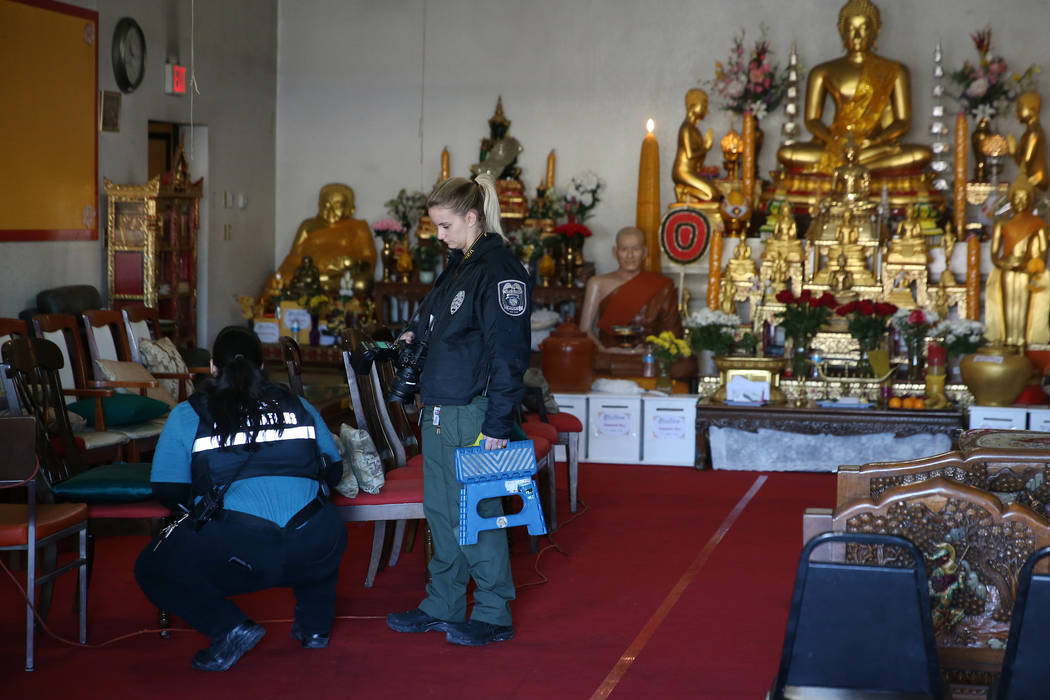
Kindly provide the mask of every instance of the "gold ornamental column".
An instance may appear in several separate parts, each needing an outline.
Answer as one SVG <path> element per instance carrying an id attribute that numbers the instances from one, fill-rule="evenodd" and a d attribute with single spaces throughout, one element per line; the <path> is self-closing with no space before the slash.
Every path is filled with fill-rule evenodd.
<path id="1" fill-rule="evenodd" d="M 660 273 L 661 263 L 659 235 L 660 224 L 659 157 L 658 143 L 654 134 L 654 121 L 649 119 L 646 126 L 648 132 L 643 141 L 641 149 L 636 210 L 636 226 L 644 232 L 648 251 L 646 269 L 651 272 Z"/>

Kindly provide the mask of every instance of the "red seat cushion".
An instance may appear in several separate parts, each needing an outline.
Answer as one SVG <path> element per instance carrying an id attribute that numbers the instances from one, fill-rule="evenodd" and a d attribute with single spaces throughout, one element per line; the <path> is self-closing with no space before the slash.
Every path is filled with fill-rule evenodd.
<path id="1" fill-rule="evenodd" d="M 564 412 L 548 413 L 548 420 L 549 424 L 555 427 L 558 432 L 582 432 L 582 423 L 577 417 L 572 414 Z M 526 422 L 541 422 L 539 415 L 534 413 L 530 413 L 526 415 Z"/>
<path id="2" fill-rule="evenodd" d="M 551 443 L 545 438 L 538 436 L 529 436 L 533 443 L 535 455 L 537 462 L 541 461 L 547 456 L 551 449 Z"/>
<path id="3" fill-rule="evenodd" d="M 407 459 L 405 467 L 412 467 L 417 466 L 421 467 L 423 463 L 423 457 L 422 453 L 421 453 Z"/>
<path id="4" fill-rule="evenodd" d="M 393 480 L 388 480 L 378 494 L 370 494 L 363 492 L 351 499 L 333 492 L 332 502 L 336 507 L 359 505 L 385 505 L 389 504 L 422 502 L 423 494 L 423 482 L 422 477 Z"/>
<path id="5" fill-rule="evenodd" d="M 411 464 L 393 469 L 385 474 L 386 481 L 410 479 L 421 479 L 423 475 L 423 469 L 421 459 L 419 464 Z"/>
<path id="6" fill-rule="evenodd" d="M 39 539 L 53 534 L 87 519 L 88 515 L 88 505 L 81 503 L 64 503 L 60 504 L 37 504 L 36 509 L 36 538 Z M 28 541 L 28 506 L 23 504 L 0 504 L 0 546 L 11 546 L 26 545 Z"/>
<path id="7" fill-rule="evenodd" d="M 109 503 L 89 504 L 88 509 L 88 517 L 94 519 L 110 519 L 163 518 L 168 516 L 172 513 L 168 508 L 156 501 L 142 501 L 129 503 Z"/>
<path id="8" fill-rule="evenodd" d="M 550 424 L 537 421 L 526 421 L 521 427 L 528 437 L 532 438 L 537 437 L 541 437 L 552 443 L 558 443 L 558 432 L 554 426 Z"/>
<path id="9" fill-rule="evenodd" d="M 51 447 L 57 457 L 61 459 L 65 457 L 65 450 L 61 438 L 55 437 L 50 440 Z M 74 436 L 73 438 L 75 445 L 82 455 L 86 450 L 85 442 L 82 438 Z"/>

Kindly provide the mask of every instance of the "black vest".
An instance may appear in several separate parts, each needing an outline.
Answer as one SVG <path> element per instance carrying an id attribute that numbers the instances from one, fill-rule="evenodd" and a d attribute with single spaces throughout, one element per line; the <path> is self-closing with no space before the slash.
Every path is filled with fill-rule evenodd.
<path id="1" fill-rule="evenodd" d="M 284 431 L 264 428 L 257 433 L 254 446 L 249 448 L 246 433 L 234 434 L 228 446 L 221 446 L 215 432 L 214 422 L 207 407 L 207 396 L 201 392 L 193 394 L 188 400 L 199 416 L 199 424 L 193 445 L 191 463 L 192 489 L 195 495 L 203 494 L 213 485 L 222 485 L 232 480 L 263 476 L 283 476 L 319 479 L 321 466 L 313 417 L 303 406 L 299 398 L 278 385 L 267 384 L 263 393 L 265 398 L 275 402 L 284 419 Z"/>

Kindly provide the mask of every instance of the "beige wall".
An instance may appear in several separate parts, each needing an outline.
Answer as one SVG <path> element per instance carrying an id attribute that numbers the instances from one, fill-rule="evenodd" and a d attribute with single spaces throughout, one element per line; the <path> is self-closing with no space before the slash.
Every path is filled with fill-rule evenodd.
<path id="1" fill-rule="evenodd" d="M 208 220 L 202 221 L 202 244 L 210 264 L 199 272 L 202 285 L 206 285 L 208 302 L 199 312 L 208 322 L 205 343 L 225 324 L 241 321 L 231 295 L 239 292 L 256 293 L 274 264 L 274 146 L 277 36 L 277 5 L 275 0 L 224 0 L 220 2 L 196 2 L 193 26 L 193 51 L 200 94 L 194 100 L 192 122 L 207 126 L 207 143 L 190 169 L 198 169 L 207 155 L 205 194 Z M 101 90 L 117 90 L 110 60 L 112 30 L 123 16 L 135 17 L 144 32 L 147 45 L 146 78 L 137 91 L 123 96 L 119 133 L 99 133 L 100 190 L 102 176 L 118 183 L 143 182 L 147 174 L 147 121 L 158 120 L 190 124 L 190 98 L 163 94 L 163 64 L 169 55 L 188 67 L 191 60 L 191 2 L 187 0 L 83 0 L 74 4 L 99 11 L 99 82 Z M 12 316 L 33 303 L 36 293 L 44 288 L 73 283 L 93 284 L 106 294 L 104 232 L 97 242 L 0 243 L 0 316 Z M 248 205 L 244 209 L 223 207 L 223 192 L 244 193 Z M 223 240 L 223 226 L 232 225 L 232 241 Z M 99 210 L 105 212 L 105 194 L 100 191 Z"/>

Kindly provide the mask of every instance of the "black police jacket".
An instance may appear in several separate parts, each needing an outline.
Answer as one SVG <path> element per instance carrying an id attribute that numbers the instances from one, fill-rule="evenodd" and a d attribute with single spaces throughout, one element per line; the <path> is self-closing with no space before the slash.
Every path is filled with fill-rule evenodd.
<path id="1" fill-rule="evenodd" d="M 427 405 L 466 405 L 477 396 L 487 395 L 489 403 L 482 430 L 489 437 L 506 438 L 510 435 L 514 411 L 524 395 L 522 377 L 529 364 L 531 341 L 531 278 L 498 234 L 487 233 L 475 244 L 473 253 L 465 258 L 462 251 L 451 251 L 445 269 L 422 304 L 419 321 L 406 330 L 413 330 L 416 343 L 424 336 L 431 318 L 434 322 L 428 338 L 429 346 L 420 382 L 422 402 Z"/>

